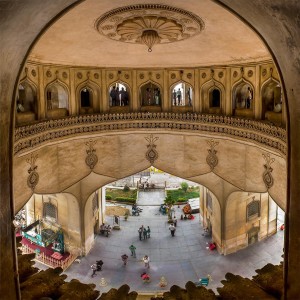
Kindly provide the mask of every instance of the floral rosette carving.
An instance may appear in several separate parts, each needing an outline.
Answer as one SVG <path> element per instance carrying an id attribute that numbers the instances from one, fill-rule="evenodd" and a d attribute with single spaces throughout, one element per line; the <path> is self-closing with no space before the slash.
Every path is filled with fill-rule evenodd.
<path id="1" fill-rule="evenodd" d="M 154 143 L 160 138 L 158 137 L 153 137 L 152 133 L 149 137 L 145 137 L 149 144 L 147 146 L 148 149 L 145 156 L 146 156 L 146 158 L 152 165 L 154 162 L 158 157 L 158 152 L 156 150 L 156 145 Z"/>
<path id="2" fill-rule="evenodd" d="M 219 143 L 219 142 L 212 140 L 208 140 L 207 143 L 210 147 L 210 149 L 208 149 L 208 154 L 206 158 L 206 161 L 210 167 L 211 171 L 215 170 L 214 169 L 218 164 L 218 159 L 216 153 L 218 152 L 215 149 L 215 148 Z"/>
<path id="3" fill-rule="evenodd" d="M 89 148 L 86 150 L 87 156 L 85 160 L 86 164 L 86 165 L 90 167 L 91 171 L 94 168 L 98 161 L 98 158 L 96 154 L 96 148 L 95 150 L 94 146 L 96 143 L 96 141 L 94 141 L 90 140 L 90 141 L 86 143 L 86 146 Z"/>
<path id="4" fill-rule="evenodd" d="M 262 154 L 266 162 L 266 164 L 264 164 L 265 171 L 263 173 L 263 180 L 267 188 L 268 189 L 272 187 L 274 183 L 274 180 L 272 174 L 273 169 L 271 166 L 271 165 L 275 160 L 275 158 L 271 158 L 269 154 Z"/>
<path id="5" fill-rule="evenodd" d="M 38 157 L 38 155 L 31 154 L 31 157 L 27 159 L 26 158 L 26 162 L 30 164 L 30 168 L 28 170 L 29 175 L 27 179 L 27 184 L 30 189 L 31 187 L 31 189 L 33 192 L 39 180 L 39 175 L 37 172 L 37 165 L 35 164 L 36 160 Z"/>

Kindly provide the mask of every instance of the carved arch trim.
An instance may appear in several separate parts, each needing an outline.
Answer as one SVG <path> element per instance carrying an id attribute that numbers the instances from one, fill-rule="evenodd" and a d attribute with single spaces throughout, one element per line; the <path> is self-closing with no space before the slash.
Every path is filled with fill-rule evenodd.
<path id="1" fill-rule="evenodd" d="M 76 96 L 75 107 L 77 112 L 79 113 L 80 111 L 81 105 L 80 103 L 81 99 L 81 95 L 80 95 L 83 88 L 87 87 L 88 88 L 92 91 L 93 96 L 92 101 L 92 108 L 96 110 L 97 111 L 99 111 L 100 107 L 100 101 L 101 89 L 99 85 L 93 81 L 89 79 L 86 80 L 76 86 Z"/>

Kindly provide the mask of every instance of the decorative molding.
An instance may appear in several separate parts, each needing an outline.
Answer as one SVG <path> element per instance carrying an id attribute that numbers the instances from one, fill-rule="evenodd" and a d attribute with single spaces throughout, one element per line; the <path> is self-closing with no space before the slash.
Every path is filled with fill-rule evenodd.
<path id="1" fill-rule="evenodd" d="M 32 150 L 45 144 L 76 136 L 85 135 L 89 133 L 97 134 L 105 132 L 147 130 L 159 130 L 192 132 L 199 134 L 208 134 L 218 136 L 225 136 L 246 141 L 257 144 L 263 147 L 267 147 L 279 152 L 285 157 L 287 148 L 286 141 L 286 133 L 285 129 L 255 120 L 244 119 L 236 117 L 232 117 L 191 113 L 176 113 L 164 112 L 160 113 L 138 112 L 131 112 L 133 113 L 100 114 L 76 116 L 72 116 L 61 119 L 50 120 L 30 125 L 23 126 L 15 128 L 15 135 L 14 154 Z"/>
<path id="2" fill-rule="evenodd" d="M 95 23 L 95 29 L 101 34 L 113 40 L 129 43 L 146 44 L 151 52 L 153 44 L 161 44 L 170 43 L 187 39 L 200 33 L 205 27 L 204 21 L 198 16 L 188 11 L 167 5 L 159 4 L 139 4 L 122 7 L 109 11 L 97 19 Z"/>
<path id="3" fill-rule="evenodd" d="M 30 157 L 31 158 L 27 158 L 26 161 L 29 165 L 30 163 L 30 167 L 28 170 L 29 175 L 27 179 L 27 184 L 29 188 L 33 191 L 38 183 L 39 179 L 39 175 L 37 171 L 37 167 L 38 167 L 35 163 L 38 157 L 38 155 L 32 153 Z"/>
<path id="4" fill-rule="evenodd" d="M 160 138 L 158 137 L 153 137 L 153 134 L 150 134 L 150 136 L 145 138 L 148 142 L 149 144 L 147 146 L 148 149 L 145 156 L 146 156 L 146 158 L 152 165 L 156 159 L 157 161 L 158 156 L 158 152 L 156 150 L 156 145 L 154 143 Z"/>
<path id="5" fill-rule="evenodd" d="M 265 171 L 263 173 L 263 180 L 267 188 L 268 189 L 272 187 L 274 183 L 274 181 L 273 177 L 271 173 L 272 173 L 273 169 L 271 166 L 271 165 L 275 160 L 275 158 L 271 158 L 270 155 L 271 154 L 264 154 L 264 153 L 262 154 L 266 162 L 266 164 L 264 164 Z"/>
<path id="6" fill-rule="evenodd" d="M 211 171 L 215 170 L 214 169 L 218 164 L 218 159 L 216 153 L 218 152 L 215 149 L 215 147 L 220 143 L 216 141 L 215 142 L 212 138 L 211 140 L 207 140 L 207 144 L 209 145 L 210 149 L 206 149 L 208 150 L 208 154 L 206 158 L 206 161 L 210 167 Z"/>
<path id="7" fill-rule="evenodd" d="M 95 150 L 94 146 L 96 143 L 96 141 L 90 140 L 87 143 L 86 141 L 86 146 L 89 148 L 86 150 L 87 156 L 85 160 L 87 166 L 89 166 L 91 170 L 94 168 L 98 161 L 98 158 L 96 154 L 96 148 Z"/>

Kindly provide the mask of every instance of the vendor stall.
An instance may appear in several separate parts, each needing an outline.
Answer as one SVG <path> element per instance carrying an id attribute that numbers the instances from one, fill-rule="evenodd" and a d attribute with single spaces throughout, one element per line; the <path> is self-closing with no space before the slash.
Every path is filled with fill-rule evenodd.
<path id="1" fill-rule="evenodd" d="M 52 249 L 57 252 L 64 253 L 64 246 L 63 233 L 61 229 L 57 225 L 52 223 L 45 220 L 37 220 L 22 230 L 22 236 L 27 239 L 31 242 L 42 247 L 46 247 L 53 244 Z"/>

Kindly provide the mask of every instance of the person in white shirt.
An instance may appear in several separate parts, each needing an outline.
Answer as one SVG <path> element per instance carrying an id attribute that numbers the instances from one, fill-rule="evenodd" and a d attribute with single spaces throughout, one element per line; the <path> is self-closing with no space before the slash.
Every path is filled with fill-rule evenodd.
<path id="1" fill-rule="evenodd" d="M 143 258 L 144 264 L 145 262 L 145 267 L 150 268 L 150 260 L 149 256 L 145 255 Z"/>

